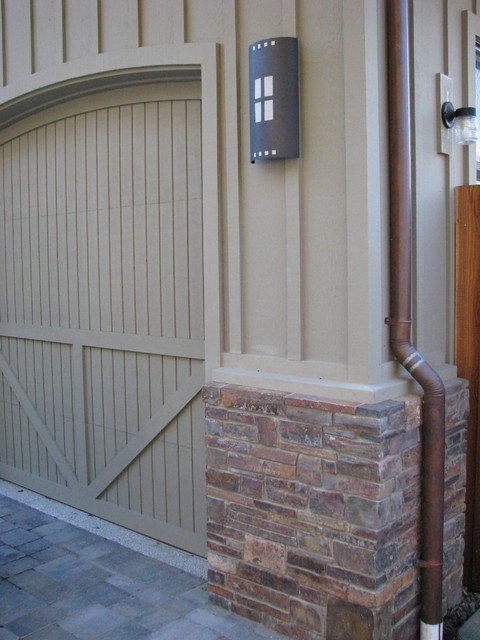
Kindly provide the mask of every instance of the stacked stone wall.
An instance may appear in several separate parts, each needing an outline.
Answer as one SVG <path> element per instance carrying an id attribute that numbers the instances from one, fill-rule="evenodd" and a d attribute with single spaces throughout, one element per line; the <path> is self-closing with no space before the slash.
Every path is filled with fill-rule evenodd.
<path id="1" fill-rule="evenodd" d="M 298 640 L 361 640 L 417 638 L 419 600 L 418 541 L 420 512 L 421 398 L 415 395 L 375 404 L 335 403 L 308 396 L 260 391 L 239 386 L 213 384 L 205 388 L 207 461 L 209 590 L 214 600 L 226 607 Z M 445 609 L 461 599 L 464 520 L 465 461 L 468 394 L 465 381 L 456 380 L 447 385 L 444 593 Z"/>

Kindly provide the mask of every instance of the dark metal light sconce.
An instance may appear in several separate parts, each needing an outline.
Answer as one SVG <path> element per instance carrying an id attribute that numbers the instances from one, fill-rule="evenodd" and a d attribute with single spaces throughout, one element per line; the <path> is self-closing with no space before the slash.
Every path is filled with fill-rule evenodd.
<path id="1" fill-rule="evenodd" d="M 449 129 L 454 128 L 455 141 L 460 145 L 475 144 L 478 138 L 478 131 L 476 115 L 476 108 L 472 107 L 466 107 L 455 109 L 452 103 L 447 101 L 443 103 L 441 110 L 442 121 L 445 127 Z"/>
<path id="2" fill-rule="evenodd" d="M 298 39 L 289 37 L 264 39 L 249 46 L 250 124 L 250 159 L 252 163 L 262 160 L 299 157 L 299 101 L 298 78 Z"/>

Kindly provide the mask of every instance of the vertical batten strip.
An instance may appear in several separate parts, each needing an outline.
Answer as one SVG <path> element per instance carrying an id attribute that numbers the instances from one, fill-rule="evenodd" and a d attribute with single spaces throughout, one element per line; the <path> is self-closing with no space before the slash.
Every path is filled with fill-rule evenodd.
<path id="1" fill-rule="evenodd" d="M 1 282 L 0 291 L 0 321 L 4 322 L 8 321 L 8 305 L 7 301 L 8 279 L 6 252 L 6 245 L 7 241 L 6 234 L 6 217 L 5 213 L 4 186 L 4 161 L 3 157 L 4 153 L 3 145 L 0 149 L 0 207 L 1 221 L 0 226 L 2 230 L 0 242 L 0 273 L 2 274 L 0 282 Z"/>
<path id="2" fill-rule="evenodd" d="M 65 61 L 65 0 L 56 0 L 56 14 L 57 18 L 55 22 L 55 61 L 59 64 L 63 64 Z"/>
<path id="3" fill-rule="evenodd" d="M 95 26 L 96 40 L 96 53 L 101 53 L 102 51 L 101 27 L 102 23 L 101 12 L 101 0 L 90 0 L 92 3 L 92 13 L 94 17 L 95 22 L 96 22 Z"/>
<path id="4" fill-rule="evenodd" d="M 77 477 L 80 483 L 85 486 L 88 484 L 88 460 L 87 456 L 88 446 L 88 442 L 86 426 L 85 401 L 85 385 L 84 362 L 83 346 L 79 342 L 72 345 L 71 357 L 72 365 L 71 371 L 72 375 L 72 400 L 73 428 L 75 447 L 75 468 Z"/>
<path id="5" fill-rule="evenodd" d="M 28 13 L 29 11 L 28 19 L 29 37 L 27 38 L 28 44 L 24 43 L 25 45 L 27 55 L 28 53 L 29 67 L 29 72 L 30 74 L 34 73 L 34 36 L 33 13 L 33 0 L 29 0 L 28 7 Z"/>
<path id="6" fill-rule="evenodd" d="M 0 0 L 0 58 L 0 85 L 1 87 L 5 86 L 5 36 L 5 21 L 4 0 Z"/>
<path id="7" fill-rule="evenodd" d="M 225 174 L 226 188 L 227 241 L 228 276 L 228 333 L 226 337 L 229 343 L 224 346 L 230 353 L 243 353 L 242 298 L 240 211 L 239 182 L 239 130 L 237 60 L 238 56 L 237 43 L 237 0 L 230 0 L 225 9 L 226 31 L 229 35 L 225 40 L 225 77 L 227 81 L 225 85 L 225 110 L 229 125 L 225 127 L 225 154 L 229 161 L 227 165 Z"/>
<path id="8" fill-rule="evenodd" d="M 287 357 L 291 360 L 301 360 L 303 350 L 302 319 L 302 302 L 301 243 L 300 202 L 300 162 L 296 159 L 285 160 L 285 200 L 286 222 L 286 266 L 287 280 L 286 284 L 287 294 Z M 286 36 L 296 37 L 297 33 L 296 6 L 296 1 L 283 0 L 282 9 L 283 30 Z"/>
<path id="9" fill-rule="evenodd" d="M 172 3 L 173 19 L 173 35 L 175 44 L 185 44 L 185 5 L 184 0 L 176 0 Z"/>

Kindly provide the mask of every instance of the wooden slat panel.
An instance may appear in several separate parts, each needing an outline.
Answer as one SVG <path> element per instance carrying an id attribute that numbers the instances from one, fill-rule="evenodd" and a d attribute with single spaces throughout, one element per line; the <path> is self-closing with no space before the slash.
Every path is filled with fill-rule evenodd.
<path id="1" fill-rule="evenodd" d="M 189 339 L 189 280 L 187 251 L 188 253 L 188 219 L 187 163 L 186 156 L 185 103 L 178 101 L 173 103 L 172 114 L 172 151 L 173 159 L 174 239 L 175 299 L 175 336 Z"/>
<path id="2" fill-rule="evenodd" d="M 14 248 L 14 231 L 13 212 L 12 189 L 12 149 L 11 144 L 6 144 L 4 150 L 4 199 L 5 221 L 6 265 L 6 271 L 8 275 L 8 279 L 6 288 L 7 300 L 7 317 L 9 321 L 16 322 L 15 303 L 15 271 Z"/>
<path id="3" fill-rule="evenodd" d="M 24 186 L 29 184 L 28 142 L 28 135 L 24 135 L 19 139 L 20 148 L 19 150 L 20 156 L 19 160 L 20 198 L 21 235 L 22 241 L 21 253 L 22 257 L 22 269 L 23 317 L 24 323 L 32 324 L 33 309 L 32 300 L 32 272 L 31 259 L 30 210 L 30 197 L 29 190 Z"/>
<path id="4" fill-rule="evenodd" d="M 68 299 L 69 327 L 76 330 L 80 327 L 79 308 L 78 273 L 79 270 L 77 244 L 78 240 L 77 231 L 76 185 L 76 123 L 75 118 L 68 118 L 65 123 L 65 197 L 66 219 L 66 245 L 68 276 L 67 291 Z"/>
<path id="5" fill-rule="evenodd" d="M 205 530 L 202 402 L 198 396 L 204 377 L 202 172 L 201 161 L 201 106 L 199 101 L 168 101 L 116 106 L 73 116 L 41 127 L 3 144 L 0 160 L 0 221 L 6 240 L 0 248 L 0 263 L 11 267 L 2 286 L 0 339 L 9 364 L 0 358 L 4 382 L 0 392 L 1 441 L 5 452 L 0 461 L 39 476 L 52 485 L 69 485 L 79 497 L 87 488 L 91 499 L 104 502 L 105 513 L 120 505 L 146 518 L 159 518 L 170 531 L 180 527 L 192 532 Z"/>
<path id="6" fill-rule="evenodd" d="M 6 223 L 5 200 L 4 175 L 4 154 L 5 150 L 2 146 L 0 150 L 0 230 L 1 234 L 0 241 L 0 321 L 4 322 L 8 321 L 8 312 L 7 289 L 8 284 L 7 257 L 6 253 L 7 249 Z"/>
<path id="7" fill-rule="evenodd" d="M 32 324 L 40 325 L 42 321 L 41 310 L 41 294 L 40 249 L 39 245 L 40 239 L 39 200 L 37 176 L 38 176 L 37 161 L 37 131 L 28 132 L 28 178 L 30 233 L 31 238 L 30 247 L 31 275 L 32 303 Z"/>
<path id="8" fill-rule="evenodd" d="M 97 113 L 97 196 L 98 218 L 98 273 L 100 306 L 100 323 L 102 331 L 112 331 L 111 288 L 111 260 L 110 255 L 111 249 L 110 230 L 109 194 L 108 161 L 108 111 L 104 109 Z"/>
<path id="9" fill-rule="evenodd" d="M 86 114 L 86 191 L 87 213 L 87 244 L 88 268 L 89 324 L 89 328 L 95 330 L 101 330 L 100 311 L 99 255 L 98 194 L 97 139 L 97 115 L 95 111 Z"/>
<path id="10" fill-rule="evenodd" d="M 49 471 L 49 478 L 56 483 L 56 466 L 60 469 L 65 479 L 67 479 L 72 488 L 77 488 L 78 484 L 75 476 L 70 467 L 66 462 L 63 453 L 57 444 L 53 436 L 50 428 L 43 422 L 36 409 L 19 383 L 15 371 L 10 365 L 8 359 L 3 353 L 4 348 L 0 354 L 0 367 L 6 381 L 11 389 L 11 404 L 12 408 L 20 403 L 23 409 L 27 414 L 32 424 L 47 447 L 50 454 L 55 463 L 48 465 Z M 48 348 L 44 352 L 44 382 L 48 383 L 48 369 L 51 365 L 50 360 L 50 352 Z M 47 422 L 51 414 L 49 410 L 51 403 L 51 388 L 45 393 L 50 397 L 46 397 L 47 409 Z M 14 459 L 17 455 L 13 450 Z"/>
<path id="11" fill-rule="evenodd" d="M 46 132 L 46 195 L 47 233 L 48 239 L 47 246 L 48 254 L 47 258 L 48 266 L 48 291 L 47 296 L 49 304 L 49 324 L 56 327 L 60 325 L 60 301 L 59 278 L 59 252 L 58 229 L 58 221 L 56 199 L 56 128 L 55 124 L 47 125 Z"/>
<path id="12" fill-rule="evenodd" d="M 133 215 L 134 251 L 135 316 L 136 333 L 143 335 L 148 335 L 148 285 L 146 255 L 146 204 L 145 181 L 146 172 L 145 163 L 145 108 L 143 104 L 133 105 L 132 116 L 132 150 L 133 172 L 133 201 L 134 211 Z"/>
<path id="13" fill-rule="evenodd" d="M 30 0 L 3 0 L 2 4 L 3 10 L 3 30 L 4 46 L 3 50 L 4 54 L 4 68 L 3 66 L 5 84 L 13 82 L 18 78 L 27 76 L 32 73 L 32 57 L 31 8 Z M 22 43 L 22 47 L 18 47 L 18 42 Z"/>
<path id="14" fill-rule="evenodd" d="M 38 247 L 39 245 L 40 303 L 41 325 L 51 326 L 50 317 L 49 284 L 48 223 L 47 194 L 47 165 L 46 142 L 46 128 L 42 128 L 37 131 L 37 183 L 38 189 L 37 196 L 38 204 L 39 226 Z"/>
<path id="15" fill-rule="evenodd" d="M 172 133 L 171 128 L 172 108 L 169 102 L 159 103 L 159 159 L 160 205 L 160 253 L 162 278 L 161 282 L 162 318 L 162 335 L 175 338 L 175 322 L 174 259 L 173 207 L 173 188 L 172 145 Z"/>
<path id="16" fill-rule="evenodd" d="M 78 289 L 80 324 L 80 328 L 86 330 L 90 329 L 90 309 L 89 292 L 88 269 L 88 237 L 87 214 L 87 186 L 86 163 L 86 115 L 80 115 L 76 117 L 75 160 L 76 199 L 78 270 Z"/>
<path id="17" fill-rule="evenodd" d="M 471 589 L 480 590 L 480 476 L 478 462 L 480 458 L 479 400 L 480 368 L 480 259 L 480 186 L 470 186 L 456 188 L 456 311 L 455 356 L 459 376 L 466 378 L 469 382 L 470 400 L 470 411 L 468 423 L 466 521 L 465 556 L 465 582 Z"/>
<path id="18" fill-rule="evenodd" d="M 100 0 L 100 34 L 101 51 L 109 51 L 126 48 L 135 48 L 139 46 L 138 0 Z"/>
<path id="19" fill-rule="evenodd" d="M 79 3 L 78 0 L 64 0 L 65 24 L 64 31 L 65 53 L 65 61 L 74 60 L 89 55 L 93 55 L 99 52 L 98 0 L 83 0 Z M 78 29 L 80 23 L 84 28 Z"/>
<path id="20" fill-rule="evenodd" d="M 32 0 L 32 24 L 33 36 L 32 41 L 33 45 L 32 60 L 33 73 L 41 70 L 64 62 L 63 47 L 63 0 Z M 45 32 L 49 34 L 48 38 L 44 37 Z"/>
<path id="21" fill-rule="evenodd" d="M 124 332 L 133 334 L 136 332 L 135 317 L 135 291 L 134 268 L 134 236 L 133 203 L 132 162 L 132 106 L 122 106 L 120 110 L 120 170 L 121 192 L 122 260 L 123 303 L 124 325 Z"/>
<path id="22" fill-rule="evenodd" d="M 14 285 L 15 307 L 15 317 L 17 322 L 24 322 L 23 274 L 22 237 L 21 209 L 20 164 L 19 138 L 12 140 L 11 149 L 11 168 L 12 190 L 12 207 L 13 229 Z"/>
<path id="23" fill-rule="evenodd" d="M 188 271 L 189 285 L 189 337 L 204 340 L 203 275 L 203 231 L 202 208 L 202 184 L 201 177 L 202 173 L 201 158 L 201 103 L 197 101 L 188 101 L 187 106 L 186 120 L 187 132 L 188 167 L 187 174 L 188 209 L 188 255 L 189 267 Z"/>
<path id="24" fill-rule="evenodd" d="M 148 279 L 148 334 L 158 336 L 162 335 L 162 319 L 161 310 L 162 306 L 161 295 L 161 285 L 162 277 L 160 257 L 160 249 L 161 245 L 160 232 L 159 181 L 159 144 L 158 121 L 158 104 L 150 103 L 145 106 L 145 146 L 146 168 L 146 191 L 145 195 L 146 203 L 146 224 Z"/>
<path id="25" fill-rule="evenodd" d="M 57 222 L 57 230 L 58 262 L 61 267 L 58 271 L 59 311 L 59 326 L 70 327 L 70 308 L 69 301 L 70 295 L 75 295 L 75 289 L 70 291 L 69 286 L 71 281 L 69 277 L 68 246 L 67 223 L 66 184 L 66 140 L 65 121 L 61 120 L 55 124 L 55 183 L 56 187 L 55 198 L 55 207 Z"/>

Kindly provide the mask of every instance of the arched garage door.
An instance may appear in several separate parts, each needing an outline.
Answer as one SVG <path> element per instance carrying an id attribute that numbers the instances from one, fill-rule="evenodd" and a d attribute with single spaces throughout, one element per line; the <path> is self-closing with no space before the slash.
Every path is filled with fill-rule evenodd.
<path id="1" fill-rule="evenodd" d="M 117 90 L 81 99 L 30 118 L 0 133 L 0 476 L 120 524 L 197 553 L 205 553 L 205 467 L 203 443 L 203 407 L 199 395 L 204 379 L 204 343 L 201 138 L 201 108 L 198 84 L 182 83 Z"/>

